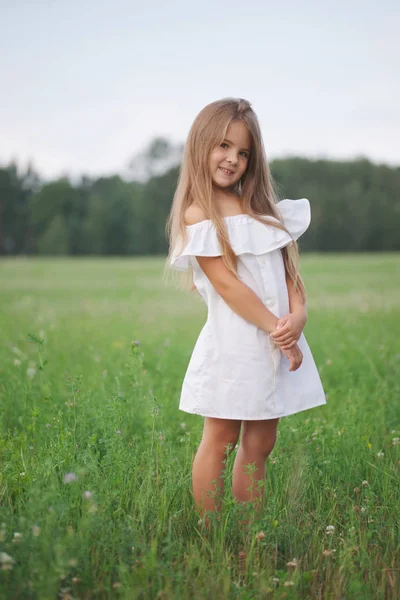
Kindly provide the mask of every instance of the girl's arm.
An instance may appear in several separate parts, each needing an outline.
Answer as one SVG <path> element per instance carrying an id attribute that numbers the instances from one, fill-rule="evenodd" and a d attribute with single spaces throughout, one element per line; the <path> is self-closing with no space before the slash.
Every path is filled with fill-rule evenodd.
<path id="1" fill-rule="evenodd" d="M 278 322 L 277 316 L 268 309 L 254 291 L 240 280 L 235 277 L 226 267 L 221 257 L 212 257 L 196 256 L 197 260 L 200 266 L 218 293 L 233 311 L 243 318 L 270 334 L 275 330 Z M 289 360 L 289 371 L 294 371 L 298 369 L 302 362 L 302 352 L 295 342 L 290 348 L 286 349 L 282 347 L 282 351 Z"/>
<path id="2" fill-rule="evenodd" d="M 275 330 L 279 318 L 267 308 L 255 292 L 243 282 L 235 277 L 227 268 L 220 256 L 214 257 L 196 256 L 197 260 L 203 271 L 218 293 L 233 311 L 246 320 L 269 333 Z"/>

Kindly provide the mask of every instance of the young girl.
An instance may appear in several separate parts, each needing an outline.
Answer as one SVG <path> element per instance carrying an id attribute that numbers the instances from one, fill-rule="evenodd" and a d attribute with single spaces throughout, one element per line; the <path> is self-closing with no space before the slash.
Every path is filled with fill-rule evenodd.
<path id="1" fill-rule="evenodd" d="M 179 410 L 205 416 L 202 439 L 194 460 L 192 478 L 194 499 L 201 516 L 209 523 L 206 512 L 220 509 L 223 490 L 223 470 L 226 457 L 235 448 L 241 431 L 240 446 L 235 457 L 232 486 L 235 498 L 240 502 L 254 501 L 261 510 L 264 500 L 265 463 L 275 444 L 279 418 L 325 404 L 326 399 L 319 375 L 310 350 L 302 331 L 307 321 L 305 288 L 298 272 L 298 248 L 295 240 L 306 231 L 310 222 L 310 207 L 307 199 L 276 201 L 257 116 L 247 100 L 227 98 L 209 104 L 196 116 L 185 145 L 179 180 L 167 224 L 170 246 L 167 264 L 175 270 L 193 273 L 192 283 L 207 305 L 208 315 L 194 348 L 183 382 Z M 251 475 L 245 467 L 252 463 L 256 469 Z"/>

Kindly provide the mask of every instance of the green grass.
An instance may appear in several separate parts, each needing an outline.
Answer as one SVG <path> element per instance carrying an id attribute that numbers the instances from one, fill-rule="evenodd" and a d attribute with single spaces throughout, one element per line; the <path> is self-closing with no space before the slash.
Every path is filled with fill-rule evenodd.
<path id="1" fill-rule="evenodd" d="M 400 403 L 400 360 L 399 255 L 303 255 L 301 265 L 308 293 L 309 318 L 305 331 L 327 393 L 327 405 L 281 419 L 276 446 L 267 463 L 266 506 L 262 517 L 247 530 L 239 525 L 238 505 L 232 500 L 230 479 L 234 453 L 227 460 L 222 525 L 207 539 L 199 526 L 191 491 L 191 464 L 201 437 L 203 418 L 178 411 L 181 382 L 197 336 L 206 317 L 206 307 L 198 296 L 166 287 L 161 281 L 163 258 L 123 259 L 14 259 L 0 261 L 0 553 L 0 597 L 16 599 L 95 598 L 159 599 L 304 598 L 378 599 L 400 597 L 399 531 Z"/>

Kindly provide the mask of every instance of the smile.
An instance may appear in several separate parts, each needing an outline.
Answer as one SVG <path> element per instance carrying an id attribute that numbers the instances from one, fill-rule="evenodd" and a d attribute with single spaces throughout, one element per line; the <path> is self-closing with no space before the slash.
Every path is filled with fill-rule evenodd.
<path id="1" fill-rule="evenodd" d="M 232 175 L 235 173 L 231 171 L 223 168 L 224 167 L 219 167 L 222 171 L 224 173 L 227 175 Z"/>

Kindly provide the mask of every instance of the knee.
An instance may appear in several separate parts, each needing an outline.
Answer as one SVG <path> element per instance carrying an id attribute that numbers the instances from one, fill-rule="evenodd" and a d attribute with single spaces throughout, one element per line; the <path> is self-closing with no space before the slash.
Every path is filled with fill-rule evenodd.
<path id="1" fill-rule="evenodd" d="M 228 436 L 226 437 L 215 441 L 216 446 L 222 454 L 229 455 L 234 449 L 235 448 L 238 441 L 238 436 Z"/>
<path id="2" fill-rule="evenodd" d="M 275 445 L 277 437 L 277 433 L 275 431 L 266 437 L 262 437 L 251 435 L 242 435 L 241 446 L 245 453 L 251 456 L 262 456 L 266 459 L 272 451 Z"/>

